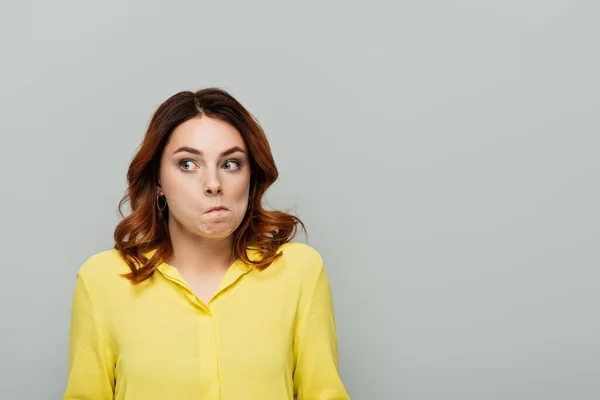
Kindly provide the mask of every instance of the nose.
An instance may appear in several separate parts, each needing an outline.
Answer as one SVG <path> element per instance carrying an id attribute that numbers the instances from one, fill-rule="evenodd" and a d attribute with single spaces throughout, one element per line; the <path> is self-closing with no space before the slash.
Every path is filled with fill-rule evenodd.
<path id="1" fill-rule="evenodd" d="M 217 173 L 211 173 L 209 177 L 207 179 L 204 185 L 204 191 L 206 195 L 213 195 L 222 194 L 223 189 Z"/>

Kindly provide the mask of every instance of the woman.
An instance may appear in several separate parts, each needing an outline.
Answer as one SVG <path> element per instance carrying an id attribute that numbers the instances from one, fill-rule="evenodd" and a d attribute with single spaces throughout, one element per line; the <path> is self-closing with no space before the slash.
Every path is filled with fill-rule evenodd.
<path id="1" fill-rule="evenodd" d="M 291 242 L 301 221 L 293 215 L 261 208 L 265 192 L 279 176 L 265 134 L 249 112 L 227 92 L 213 88 L 173 95 L 158 108 L 151 121 L 143 141 L 128 170 L 128 190 L 118 209 L 129 200 L 132 212 L 115 227 L 115 248 L 93 255 L 79 268 L 72 306 L 68 379 L 64 399 L 163 400 L 167 399 L 276 400 L 289 399 L 340 400 L 349 398 L 338 373 L 336 332 L 330 287 L 320 254 L 306 244 Z"/>

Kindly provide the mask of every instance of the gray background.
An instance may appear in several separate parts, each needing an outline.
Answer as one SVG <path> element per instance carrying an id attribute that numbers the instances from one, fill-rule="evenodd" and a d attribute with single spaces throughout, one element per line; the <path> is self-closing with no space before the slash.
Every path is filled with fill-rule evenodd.
<path id="1" fill-rule="evenodd" d="M 112 232 L 117 220 L 116 206 L 125 189 L 125 170 L 157 105 L 179 91 L 216 85 L 230 91 L 255 114 L 267 132 L 281 176 L 268 195 L 270 206 L 296 212 L 309 226 L 309 243 L 322 253 L 331 278 L 339 332 L 341 372 L 352 399 L 596 399 L 600 397 L 600 274 L 599 269 L 600 183 L 600 30 L 598 2 L 543 0 L 478 1 L 326 2 L 39 1 L 3 1 L 0 16 L 0 93 L 2 249 L 0 378 L 3 399 L 60 399 L 65 385 L 70 305 L 76 270 L 87 257 L 112 245 Z"/>

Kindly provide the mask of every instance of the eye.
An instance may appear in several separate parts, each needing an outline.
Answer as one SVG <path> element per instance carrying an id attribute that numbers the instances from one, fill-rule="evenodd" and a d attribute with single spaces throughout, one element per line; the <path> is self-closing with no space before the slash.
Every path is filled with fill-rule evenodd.
<path id="1" fill-rule="evenodd" d="M 181 161 L 179 163 L 184 172 L 189 172 L 193 170 L 194 162 L 194 161 L 187 159 L 185 159 Z"/>
<path id="2" fill-rule="evenodd" d="M 234 164 L 238 166 L 237 167 L 236 170 L 240 169 L 242 164 L 243 163 L 239 160 L 235 159 L 230 159 L 232 160 L 227 160 L 224 165 L 225 166 Z M 224 169 L 231 170 L 231 168 L 230 168 L 226 168 Z"/>

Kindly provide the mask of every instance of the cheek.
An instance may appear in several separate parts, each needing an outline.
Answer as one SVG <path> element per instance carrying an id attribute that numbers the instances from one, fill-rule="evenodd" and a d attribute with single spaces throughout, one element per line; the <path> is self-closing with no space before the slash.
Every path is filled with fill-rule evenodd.
<path id="1" fill-rule="evenodd" d="M 194 198 L 189 195 L 190 194 L 180 193 L 176 198 L 171 208 L 178 214 L 188 216 L 192 216 L 196 213 L 201 211 L 202 209 L 198 203 L 198 201 L 194 201 Z"/>
<path id="2" fill-rule="evenodd" d="M 242 203 L 246 201 L 249 195 L 249 191 L 250 187 L 249 179 L 246 177 L 235 182 L 232 182 L 232 184 L 229 188 L 229 193 L 231 194 L 231 198 L 238 203 Z"/>
<path id="3" fill-rule="evenodd" d="M 180 183 L 172 181 L 168 191 L 169 199 L 168 199 L 170 208 L 174 213 L 187 215 L 188 214 L 193 213 L 202 209 L 201 197 L 202 193 L 198 190 L 194 191 L 193 186 L 185 182 Z"/>

